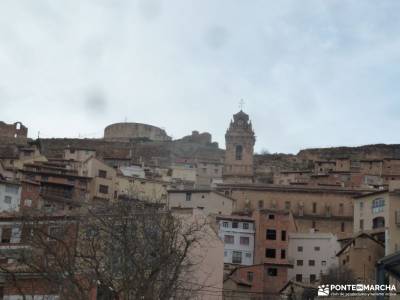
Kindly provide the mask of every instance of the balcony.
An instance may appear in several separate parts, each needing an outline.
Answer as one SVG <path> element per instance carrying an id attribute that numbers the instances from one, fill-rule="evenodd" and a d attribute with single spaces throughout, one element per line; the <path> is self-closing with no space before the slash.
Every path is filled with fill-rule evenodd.
<path id="1" fill-rule="evenodd" d="M 42 188 L 40 192 L 41 195 L 45 197 L 54 197 L 72 199 L 73 197 L 73 190 L 65 190 L 59 189 L 61 190 L 56 189 L 52 189 Z"/>

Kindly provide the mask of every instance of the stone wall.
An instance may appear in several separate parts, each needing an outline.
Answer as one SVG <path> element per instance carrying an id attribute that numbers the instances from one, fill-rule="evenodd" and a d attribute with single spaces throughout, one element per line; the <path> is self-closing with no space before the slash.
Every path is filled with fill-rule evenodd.
<path id="1" fill-rule="evenodd" d="M 105 128 L 104 133 L 104 139 L 109 140 L 123 140 L 128 141 L 131 139 L 141 139 L 145 138 L 154 141 L 167 141 L 171 139 L 166 133 L 163 129 L 151 125 L 138 123 L 116 123 L 110 125 Z"/>
<path id="2" fill-rule="evenodd" d="M 95 150 L 100 159 L 106 157 L 109 161 L 113 158 L 128 159 L 133 163 L 143 163 L 148 166 L 154 166 L 169 167 L 178 158 L 188 158 L 199 159 L 207 161 L 218 161 L 222 159 L 224 152 L 213 144 L 205 145 L 194 143 L 185 143 L 181 141 L 129 141 L 113 141 L 102 139 L 78 139 L 56 138 L 50 139 L 41 139 L 34 142 L 38 144 L 43 155 L 50 158 L 62 158 L 64 149 L 68 148 Z"/>
<path id="3" fill-rule="evenodd" d="M 206 132 L 200 133 L 197 131 L 192 131 L 192 134 L 184 137 L 180 140 L 184 142 L 189 142 L 201 144 L 208 144 L 212 143 L 212 137 L 210 133 Z"/>
<path id="4" fill-rule="evenodd" d="M 4 122 L 0 121 L 0 137 L 3 138 L 27 139 L 28 128 L 24 126 L 21 122 L 17 122 L 13 124 L 7 124 Z"/>

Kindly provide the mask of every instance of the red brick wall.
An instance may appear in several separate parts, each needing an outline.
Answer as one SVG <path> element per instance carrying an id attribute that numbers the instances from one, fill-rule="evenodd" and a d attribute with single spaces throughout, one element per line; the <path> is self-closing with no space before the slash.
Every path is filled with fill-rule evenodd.
<path id="1" fill-rule="evenodd" d="M 288 239 L 288 234 L 294 231 L 294 225 L 288 213 L 276 211 L 262 210 L 257 210 L 252 213 L 255 220 L 256 231 L 255 240 L 255 251 L 254 262 L 255 264 L 267 262 L 268 263 L 288 263 L 287 257 Z M 266 233 L 267 229 L 272 229 L 276 230 L 276 240 L 266 240 Z M 265 255 L 266 248 L 276 249 L 276 258 L 266 258 Z M 286 250 L 286 258 L 281 259 L 281 250 Z M 282 242 L 282 231 L 286 231 L 286 240 Z M 269 219 L 269 215 L 273 215 L 275 219 Z"/>
<path id="2" fill-rule="evenodd" d="M 40 191 L 40 185 L 31 183 L 29 182 L 22 181 L 21 183 L 22 187 L 21 192 L 21 203 L 20 205 L 21 209 L 24 209 L 39 208 L 39 203 L 40 195 L 39 197 Z M 27 206 L 25 200 L 28 200 L 29 198 L 32 202 L 31 207 Z"/>

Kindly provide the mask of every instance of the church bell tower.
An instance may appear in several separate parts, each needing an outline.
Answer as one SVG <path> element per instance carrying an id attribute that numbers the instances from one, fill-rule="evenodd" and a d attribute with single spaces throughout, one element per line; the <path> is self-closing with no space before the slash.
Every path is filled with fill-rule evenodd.
<path id="1" fill-rule="evenodd" d="M 248 115 L 241 110 L 238 113 L 234 114 L 229 127 L 225 135 L 226 147 L 223 175 L 223 179 L 224 183 L 252 183 L 254 175 L 253 162 L 253 154 L 255 141 L 255 137 L 251 122 Z"/>

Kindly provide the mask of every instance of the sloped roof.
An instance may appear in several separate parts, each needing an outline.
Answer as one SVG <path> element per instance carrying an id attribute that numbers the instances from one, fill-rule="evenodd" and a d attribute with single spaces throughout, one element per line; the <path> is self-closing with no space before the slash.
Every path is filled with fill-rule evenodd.
<path id="1" fill-rule="evenodd" d="M 224 282 L 228 280 L 231 280 L 237 284 L 240 285 L 251 287 L 252 285 L 251 283 L 242 279 L 238 278 L 234 276 L 229 275 L 225 277 L 223 281 Z"/>
<path id="2" fill-rule="evenodd" d="M 337 256 L 338 256 L 346 250 L 355 240 L 363 237 L 364 238 L 368 238 L 375 242 L 379 245 L 383 247 L 384 249 L 385 245 L 383 243 L 377 240 L 371 235 L 364 232 L 361 232 L 354 237 L 349 240 L 346 244 L 336 255 Z"/>

